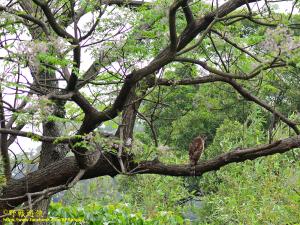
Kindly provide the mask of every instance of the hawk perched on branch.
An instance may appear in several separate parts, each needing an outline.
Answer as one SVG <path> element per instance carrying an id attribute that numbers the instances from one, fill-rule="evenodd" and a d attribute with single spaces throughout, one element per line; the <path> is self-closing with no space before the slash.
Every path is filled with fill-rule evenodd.
<path id="1" fill-rule="evenodd" d="M 204 150 L 205 141 L 207 137 L 202 135 L 200 135 L 197 137 L 190 143 L 189 148 L 189 155 L 191 170 L 191 175 L 193 171 L 194 177 L 195 175 L 195 166 L 196 166 L 199 159 Z"/>

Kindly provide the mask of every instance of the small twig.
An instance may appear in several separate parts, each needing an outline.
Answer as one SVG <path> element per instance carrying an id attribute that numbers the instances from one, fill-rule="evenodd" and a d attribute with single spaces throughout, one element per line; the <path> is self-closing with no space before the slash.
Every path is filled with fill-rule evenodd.
<path id="1" fill-rule="evenodd" d="M 86 171 L 85 169 L 80 169 L 80 170 L 74 178 L 67 186 L 69 188 L 73 187 L 78 181 L 82 178 Z"/>
<path id="2" fill-rule="evenodd" d="M 200 38 L 195 44 L 180 51 L 176 54 L 178 56 L 183 54 L 195 48 L 200 45 L 206 36 L 210 31 L 213 26 L 218 20 L 218 18 L 215 18 L 204 31 Z"/>
<path id="3" fill-rule="evenodd" d="M 27 195 L 28 201 L 28 205 L 29 209 L 32 209 L 32 201 L 31 194 L 29 193 L 25 194 Z"/>
<path id="4" fill-rule="evenodd" d="M 120 142 L 117 155 L 118 161 L 119 161 L 122 173 L 125 174 L 127 173 L 122 159 L 124 144 L 124 139 L 123 141 L 124 136 L 123 129 L 124 124 L 120 124 Z"/>

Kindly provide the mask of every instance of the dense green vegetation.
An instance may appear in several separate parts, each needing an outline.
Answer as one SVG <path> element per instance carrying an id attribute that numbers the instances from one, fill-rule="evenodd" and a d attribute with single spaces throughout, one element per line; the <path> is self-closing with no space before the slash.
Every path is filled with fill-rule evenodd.
<path id="1" fill-rule="evenodd" d="M 192 224 L 295 224 L 299 222 L 300 214 L 300 172 L 299 151 L 285 153 L 239 164 L 232 164 L 212 173 L 208 173 L 199 178 L 177 178 L 152 175 L 142 175 L 130 177 L 117 177 L 112 180 L 108 177 L 95 180 L 89 184 L 89 190 L 83 194 L 87 184 L 81 184 L 70 193 L 66 193 L 62 199 L 63 205 L 79 204 L 82 208 L 78 212 L 87 209 L 87 212 L 96 199 L 101 208 L 93 212 L 96 217 L 90 218 L 88 213 L 86 219 L 92 221 L 106 220 L 116 224 L 136 224 L 132 222 L 116 222 L 128 217 L 129 212 L 123 211 L 120 215 L 113 212 L 109 215 L 104 214 L 103 210 L 107 213 L 102 207 L 113 203 L 116 208 L 125 203 L 130 213 L 135 212 L 148 219 L 149 224 L 181 224 L 182 218 L 186 218 L 184 225 L 188 224 L 189 218 L 192 213 Z M 265 120 L 259 110 L 255 107 L 251 110 L 247 122 L 252 118 L 251 123 L 247 128 L 237 121 L 227 119 L 218 127 L 211 143 L 207 148 L 205 157 L 213 157 L 222 147 L 225 151 L 242 145 L 248 146 L 265 141 L 266 137 L 263 132 Z M 187 156 L 170 149 L 166 152 L 160 152 L 160 159 L 168 161 L 175 162 L 187 160 Z M 78 207 L 63 207 L 53 203 L 51 215 L 62 216 L 72 214 L 76 215 Z M 181 205 L 179 201 L 190 197 L 200 202 L 200 206 L 191 200 Z M 279 129 L 277 135 L 282 136 L 287 135 L 283 129 Z M 203 196 L 194 196 L 200 189 Z M 95 192 L 102 190 L 101 194 L 99 194 L 95 200 Z M 159 216 L 166 212 L 165 221 Z M 165 210 L 174 212 L 169 215 Z M 74 200 L 74 195 L 80 197 Z"/>
<path id="2" fill-rule="evenodd" d="M 1 162 L 0 189 L 7 184 L 19 188 L 10 181 L 10 172 L 25 176 L 26 184 L 16 196 L 4 188 L 4 198 L 21 199 L 15 207 L 36 207 L 31 205 L 40 195 L 44 198 L 52 197 L 48 215 L 52 218 L 83 218 L 86 224 L 146 225 L 207 224 L 300 224 L 300 156 L 299 145 L 291 145 L 293 138 L 299 142 L 300 116 L 300 57 L 299 14 L 277 10 L 275 4 L 261 6 L 260 10 L 249 6 L 234 9 L 218 19 L 218 13 L 204 19 L 200 32 L 193 31 L 188 35 L 199 34 L 180 49 L 185 32 L 195 25 L 193 20 L 190 25 L 185 6 L 180 6 L 176 13 L 175 34 L 175 51 L 166 56 L 167 60 L 153 70 L 145 67 L 153 59 L 160 61 L 159 55 L 167 54 L 173 43 L 169 9 L 173 1 L 161 0 L 136 5 L 107 3 L 103 4 L 98 1 L 49 1 L 50 13 L 35 0 L 34 7 L 18 6 L 18 2 L 6 7 L 0 6 L 0 32 L 6 39 L 1 46 L 6 53 L 0 77 Z M 203 165 L 213 159 L 226 162 L 219 167 L 199 170 L 194 177 L 189 171 L 189 145 L 200 133 L 207 136 L 204 152 L 197 165 Z M 56 171 L 51 171 L 39 186 L 26 181 L 27 171 L 20 171 L 18 164 L 42 165 L 36 173 L 60 161 L 66 162 Z M 198 22 L 214 10 L 218 11 L 217 3 L 200 1 L 176 1 L 174 3 L 185 2 Z M 29 149 L 34 153 L 26 155 L 27 147 L 18 142 L 11 150 L 6 142 L 15 135 L 44 143 L 37 149 Z M 91 166 L 82 167 L 78 158 L 100 151 L 103 165 L 98 165 L 100 170 L 96 171 L 99 156 Z M 90 178 L 79 181 L 75 186 L 68 186 L 76 175 L 77 170 Z M 234 153 L 241 150 L 246 150 L 241 157 L 227 163 L 226 153 Z M 288 147 L 280 154 L 273 154 L 272 149 L 281 144 L 283 139 Z M 83 15 L 87 15 L 86 21 L 76 21 L 74 10 L 84 9 Z M 171 165 L 168 172 L 156 170 L 151 165 Z M 95 62 L 89 69 L 78 66 L 85 61 Z M 50 192 L 47 182 L 54 182 L 49 186 L 67 185 Z M 33 9 L 40 23 L 26 14 Z M 5 159 L 5 149 L 12 152 L 11 162 Z M 32 197 L 25 189 L 44 192 Z M 2 96 L 9 96 L 14 91 L 14 100 L 3 100 Z M 11 36 L 16 36 L 17 49 L 9 40 Z M 48 18 L 56 20 L 62 31 L 54 26 Z M 66 35 L 67 28 L 74 31 L 74 37 Z M 76 43 L 78 36 L 90 35 Z M 26 107 L 17 108 L 21 101 L 25 102 Z M 265 150 L 265 157 L 254 155 Z M 294 8 L 299 10 L 300 4 L 295 0 Z M 75 76 L 75 84 L 70 88 L 71 79 Z M 25 73 L 32 73 L 32 82 Z M 29 41 L 23 40 L 23 36 L 33 38 Z M 263 149 L 257 146 L 270 144 Z M 56 16 L 49 17 L 52 11 Z M 47 27 L 51 33 L 44 32 Z M 0 208 L 7 207 L 4 202 Z M 179 173 L 174 168 L 182 169 Z"/>
<path id="3" fill-rule="evenodd" d="M 135 213 L 133 209 L 126 204 L 109 205 L 105 206 L 95 203 L 90 203 L 92 204 L 77 207 L 73 205 L 74 206 L 67 206 L 63 207 L 62 205 L 52 203 L 50 210 L 50 216 L 54 218 L 54 217 L 63 218 L 83 218 L 86 223 L 91 224 L 106 224 L 125 225 L 129 224 L 136 225 L 161 225 L 168 224 L 172 225 L 189 224 L 189 222 L 184 220 L 181 216 L 177 215 L 172 212 L 164 211 L 159 212 L 155 216 L 146 219 L 140 212 Z"/>
<path id="4" fill-rule="evenodd" d="M 271 156 L 253 161 L 229 165 L 218 171 L 206 174 L 201 177 L 181 178 L 150 175 L 140 175 L 114 178 L 115 185 L 109 192 L 103 192 L 96 200 L 101 205 L 109 205 L 95 212 L 101 219 L 115 221 L 111 224 L 138 224 L 138 222 L 115 222 L 124 219 L 124 214 L 103 215 L 104 211 L 109 214 L 110 203 L 114 202 L 114 207 L 120 207 L 119 203 L 126 204 L 129 210 L 150 219 L 142 224 L 181 224 L 182 218 L 186 217 L 185 223 L 190 220 L 188 214 L 193 214 L 192 222 L 196 224 L 294 224 L 300 222 L 300 172 L 299 149 L 284 154 Z M 188 162 L 187 148 L 192 139 L 200 133 L 208 134 L 208 142 L 202 160 L 211 158 L 233 149 L 249 147 L 288 137 L 292 131 L 283 123 L 277 120 L 275 126 L 270 129 L 273 117 L 253 103 L 249 102 L 242 98 L 228 85 L 214 83 L 190 86 L 161 87 L 152 91 L 147 97 L 148 101 L 142 105 L 141 111 L 146 117 L 151 119 L 151 128 L 148 121 L 144 121 L 142 116 L 138 122 L 146 132 L 137 130 L 135 134 L 136 149 L 135 154 L 140 156 L 139 160 L 158 157 L 161 162 L 173 163 Z M 299 78 L 294 76 L 298 68 L 291 69 L 280 69 L 275 71 L 267 70 L 262 75 L 245 84 L 248 89 L 256 88 L 256 94 L 262 99 L 269 101 L 281 111 L 287 113 L 293 120 L 300 121 L 299 115 L 294 113 L 299 109 Z M 235 41 L 248 45 L 260 43 L 265 45 L 267 41 L 283 42 L 289 32 L 285 26 L 272 33 L 274 39 L 270 41 L 270 33 L 266 32 L 269 28 L 261 28 L 245 21 L 225 27 L 220 24 L 215 26 L 222 32 L 229 32 Z M 190 64 L 172 64 L 164 75 L 168 79 L 179 79 L 196 77 L 199 72 L 197 68 Z M 94 199 L 89 197 L 97 189 L 107 190 L 112 181 L 108 178 L 99 178 L 89 184 L 90 190 L 83 197 L 87 203 L 80 206 L 88 211 Z M 231 49 L 233 55 L 237 54 L 231 70 L 239 69 L 245 72 L 253 70 L 251 58 L 243 56 Z M 217 57 L 211 42 L 206 38 L 201 45 L 203 51 L 198 57 L 208 56 L 213 59 Z M 71 210 L 53 203 L 51 215 L 63 215 Z M 230 48 L 227 44 L 219 40 L 215 45 L 224 52 Z M 78 205 L 80 201 L 72 200 L 71 194 L 66 194 L 63 201 L 69 205 L 75 201 Z M 166 220 L 162 220 L 161 216 L 164 210 L 172 211 L 176 217 L 166 216 Z M 146 21 L 154 18 L 158 15 L 149 15 L 147 11 L 141 11 Z M 133 51 L 149 55 L 149 51 L 143 52 L 144 45 Z M 157 33 L 163 27 L 157 26 L 150 34 L 142 33 L 151 37 L 151 33 Z M 281 23 L 288 23 L 284 15 L 275 15 L 281 18 Z M 265 58 L 271 58 L 275 53 L 271 52 L 263 54 Z M 153 138 L 157 138 L 158 147 L 153 147 Z M 78 188 L 74 190 L 77 197 L 83 189 Z M 296 60 L 284 52 L 283 57 L 288 57 L 290 61 Z M 188 202 L 180 203 L 183 199 L 191 199 Z M 124 210 L 126 220 L 129 213 Z M 160 38 L 156 38 L 154 42 L 159 42 Z M 234 68 L 237 64 L 242 68 Z M 195 199 L 200 203 L 195 205 Z M 94 218 L 90 219 L 87 220 L 98 221 Z M 297 33 L 293 38 L 298 39 Z M 75 207 L 70 211 L 78 209 Z"/>

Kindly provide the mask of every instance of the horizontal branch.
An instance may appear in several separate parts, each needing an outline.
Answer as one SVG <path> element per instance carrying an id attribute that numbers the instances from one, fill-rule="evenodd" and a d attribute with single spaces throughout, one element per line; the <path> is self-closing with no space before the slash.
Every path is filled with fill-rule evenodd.
<path id="1" fill-rule="evenodd" d="M 47 142 L 52 143 L 57 143 L 55 144 L 62 143 L 71 143 L 69 142 L 79 139 L 81 139 L 77 136 L 59 137 L 44 136 L 31 132 L 27 132 L 16 129 L 0 128 L 0 134 L 9 134 L 13 136 L 17 136 L 29 138 L 35 141 Z"/>
<path id="2" fill-rule="evenodd" d="M 5 209 L 10 208 L 18 205 L 26 200 L 26 197 L 20 198 L 17 196 L 23 196 L 27 193 L 31 193 L 41 191 L 48 188 L 66 184 L 79 173 L 79 168 L 74 157 L 67 157 L 57 162 L 53 163 L 42 169 L 29 174 L 24 178 L 16 180 L 11 180 L 3 190 L 3 193 L 0 200 L 0 213 Z M 200 162 L 195 169 L 195 175 L 200 176 L 207 172 L 217 170 L 226 165 L 233 163 L 242 162 L 248 160 L 253 160 L 260 157 L 286 152 L 292 149 L 300 147 L 300 135 L 288 138 L 269 144 L 263 145 L 251 148 L 239 149 L 238 150 L 234 149 L 231 151 L 220 155 L 210 160 Z M 172 165 L 168 165 L 158 161 L 146 161 L 139 163 L 129 163 L 129 167 L 127 171 L 131 171 L 135 174 L 157 174 L 175 176 L 191 176 L 189 164 Z M 120 173 L 120 166 L 116 156 L 108 153 L 103 153 L 97 163 L 91 168 L 87 170 L 82 179 L 87 179 L 107 175 L 114 176 Z"/>
<path id="3" fill-rule="evenodd" d="M 52 137 L 50 137 L 39 135 L 35 133 L 30 132 L 26 132 L 15 129 L 0 128 L 0 133 L 3 134 L 9 134 L 11 135 L 25 137 L 33 139 L 38 141 L 53 142 L 54 142 L 56 138 Z"/>
<path id="4" fill-rule="evenodd" d="M 274 114 L 280 118 L 280 120 L 281 120 L 294 130 L 297 135 L 299 135 L 300 133 L 296 123 L 290 120 L 267 103 L 262 100 L 258 99 L 257 97 L 253 95 L 248 91 L 240 84 L 235 81 L 236 80 L 230 79 L 226 79 L 225 83 L 226 82 L 229 84 L 245 98 L 246 100 L 255 102 L 257 104 L 264 108 L 273 114 Z"/>
<path id="5" fill-rule="evenodd" d="M 172 80 L 160 78 L 156 80 L 153 80 L 150 86 L 158 85 L 167 86 L 186 85 L 192 85 L 199 84 L 216 82 L 220 81 L 224 81 L 224 79 L 222 77 L 211 74 L 206 76 L 189 79 L 176 80 Z"/>
<path id="6" fill-rule="evenodd" d="M 143 0 L 127 0 L 129 1 L 125 0 L 104 0 L 99 2 L 103 3 L 101 4 L 112 5 L 126 6 L 133 7 L 137 7 L 141 6 L 145 4 L 151 4 L 151 2 L 147 2 Z"/>
<path id="7" fill-rule="evenodd" d="M 177 57 L 175 60 L 176 61 L 184 63 L 184 62 L 189 63 L 191 63 L 199 65 L 204 69 L 210 72 L 211 73 L 213 73 L 223 77 L 237 79 L 244 80 L 248 80 L 253 78 L 260 74 L 261 72 L 262 71 L 274 68 L 287 66 L 288 65 L 284 62 L 275 62 L 274 60 L 271 62 L 267 63 L 263 63 L 258 66 L 255 68 L 248 74 L 242 73 L 244 74 L 235 74 L 227 72 L 224 72 L 222 71 L 209 66 L 207 63 L 199 60 L 188 58 Z"/>
<path id="8" fill-rule="evenodd" d="M 204 83 L 209 83 L 221 81 L 229 84 L 241 95 L 247 100 L 255 103 L 278 117 L 281 120 L 294 130 L 297 135 L 300 134 L 300 132 L 297 126 L 297 123 L 294 122 L 289 119 L 266 102 L 258 98 L 252 94 L 247 90 L 240 84 L 238 83 L 233 79 L 222 76 L 221 76 L 214 74 L 209 74 L 211 75 L 191 79 L 175 80 L 159 79 L 155 81 L 152 81 L 152 86 L 157 85 L 171 86 L 178 85 L 192 85 Z"/>

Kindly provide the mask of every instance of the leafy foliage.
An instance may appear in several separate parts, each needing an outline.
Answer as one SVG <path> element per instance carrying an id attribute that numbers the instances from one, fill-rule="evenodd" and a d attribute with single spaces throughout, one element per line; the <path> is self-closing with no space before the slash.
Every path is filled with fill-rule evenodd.
<path id="1" fill-rule="evenodd" d="M 199 214 L 199 223 L 228 224 L 295 224 L 299 222 L 300 214 L 300 202 L 299 187 L 300 177 L 299 170 L 300 166 L 299 161 L 293 162 L 290 155 L 276 155 L 271 157 L 253 162 L 247 162 L 241 165 L 231 165 L 219 171 L 215 175 L 219 181 L 216 185 L 217 191 L 211 193 L 201 198 L 204 204 L 203 208 L 197 211 Z"/>
<path id="2" fill-rule="evenodd" d="M 188 35 L 196 35 L 192 41 L 174 54 L 168 54 L 170 43 L 170 23 L 167 13 L 173 1 L 165 0 L 145 3 L 138 7 L 130 7 L 130 0 L 124 4 L 112 5 L 94 0 L 67 1 L 63 0 L 53 0 L 41 7 L 35 2 L 26 9 L 25 1 L 10 2 L 4 7 L 0 6 L 2 13 L 0 17 L 1 49 L 5 54 L 1 58 L 1 94 L 8 96 L 15 92 L 14 100 L 1 101 L 0 106 L 5 113 L 2 128 L 9 123 L 11 129 L 16 131 L 31 127 L 32 133 L 39 132 L 42 126 L 44 136 L 58 136 L 54 143 L 49 144 L 49 159 L 57 152 L 56 144 L 74 134 L 77 139 L 75 144 L 69 145 L 76 155 L 76 149 L 97 150 L 118 155 L 119 145 L 128 141 L 109 137 L 99 135 L 99 131 L 114 133 L 123 126 L 122 113 L 133 105 L 137 117 L 131 146 L 124 148 L 138 162 L 153 160 L 169 164 L 188 164 L 188 144 L 201 133 L 208 136 L 204 153 L 199 163 L 229 151 L 256 146 L 292 136 L 292 130 L 277 117 L 285 117 L 300 125 L 300 103 L 299 60 L 300 54 L 299 15 L 278 13 L 274 7 L 263 6 L 259 12 L 251 11 L 249 7 L 240 8 L 217 19 L 209 31 L 189 29 L 200 23 L 205 28 L 217 14 L 211 13 L 218 3 L 208 4 L 202 1 L 188 2 L 191 12 L 198 22 L 188 24 L 189 8 L 180 6 L 176 13 L 176 22 L 173 28 L 178 36 L 178 47 Z M 63 196 L 60 203 L 52 203 L 49 215 L 55 217 L 84 218 L 88 224 L 189 224 L 184 213 L 192 212 L 196 217 L 193 222 L 197 224 L 290 224 L 299 223 L 300 213 L 300 179 L 299 148 L 287 153 L 226 166 L 215 172 L 198 177 L 181 178 L 152 175 L 125 176 L 121 175 L 115 178 L 102 177 L 77 186 Z M 196 79 L 206 82 L 193 85 L 178 85 Z M 133 92 L 138 98 L 131 102 L 124 101 Z M 75 75 L 77 81 L 71 91 L 67 88 Z M 181 62 L 183 57 L 200 61 L 200 63 Z M 60 124 L 63 132 L 52 133 L 56 124 Z M 39 136 L 31 133 L 28 138 L 36 142 Z M 79 66 L 80 62 L 88 55 L 88 64 Z M 151 69 L 145 67 L 150 61 L 155 69 L 147 74 Z M 25 153 L 22 163 L 31 162 Z M 165 54 L 167 58 L 160 62 L 160 56 Z M 0 176 L 0 187 L 6 181 Z M 57 107 L 63 107 L 62 113 L 57 112 Z M 97 120 L 94 115 L 108 119 Z M 299 2 L 295 1 L 295 7 L 299 9 Z M 48 13 L 44 13 L 45 8 L 49 7 Z M 192 46 L 188 52 L 181 52 Z M 117 96 L 122 100 L 114 102 Z M 201 204 L 194 204 L 196 198 Z M 23 99 L 25 104 L 19 108 Z"/>
<path id="3" fill-rule="evenodd" d="M 50 206 L 50 217 L 73 218 L 84 218 L 84 222 L 92 225 L 93 224 L 97 225 L 98 224 L 109 225 L 107 224 L 124 225 L 165 225 L 163 224 L 178 225 L 189 224 L 189 222 L 183 219 L 181 216 L 177 215 L 170 211 L 161 211 L 154 215 L 150 218 L 145 218 L 141 212 L 133 212 L 128 204 L 119 204 L 113 205 L 111 204 L 104 207 L 97 203 L 92 203 L 87 205 L 81 206 L 64 206 L 58 203 L 52 203 Z"/>

